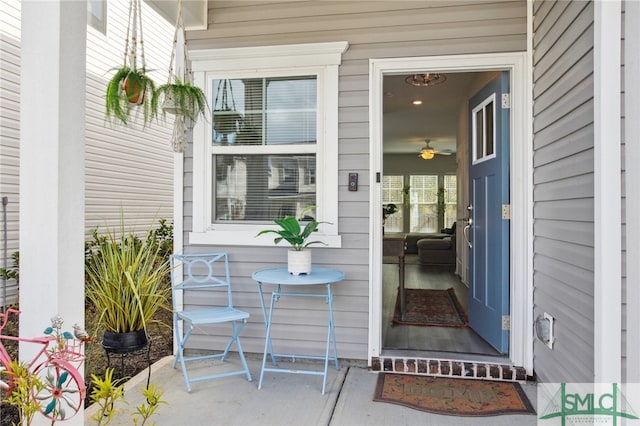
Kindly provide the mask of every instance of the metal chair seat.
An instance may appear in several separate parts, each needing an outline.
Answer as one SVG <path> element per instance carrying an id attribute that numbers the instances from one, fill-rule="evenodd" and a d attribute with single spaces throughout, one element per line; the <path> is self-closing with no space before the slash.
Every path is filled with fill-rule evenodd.
<path id="1" fill-rule="evenodd" d="M 249 317 L 249 313 L 232 308 L 227 307 L 223 308 L 218 308 L 197 310 L 186 312 L 178 312 L 176 313 L 179 319 L 191 322 L 195 325 L 219 323 L 231 321 L 236 321 L 250 318 Z"/>

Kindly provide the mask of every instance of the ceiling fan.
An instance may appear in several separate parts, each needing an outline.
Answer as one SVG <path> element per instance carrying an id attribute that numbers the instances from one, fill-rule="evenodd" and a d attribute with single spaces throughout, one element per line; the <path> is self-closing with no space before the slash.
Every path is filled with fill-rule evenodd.
<path id="1" fill-rule="evenodd" d="M 425 139 L 425 145 L 420 151 L 419 156 L 423 159 L 428 160 L 433 159 L 435 155 L 450 155 L 454 152 L 447 149 L 442 151 L 434 149 L 430 144 L 431 140 L 429 139 Z"/>

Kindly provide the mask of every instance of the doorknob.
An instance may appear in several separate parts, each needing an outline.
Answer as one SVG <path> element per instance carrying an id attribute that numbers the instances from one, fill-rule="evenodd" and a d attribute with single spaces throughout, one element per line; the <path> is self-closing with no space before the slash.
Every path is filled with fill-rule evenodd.
<path id="1" fill-rule="evenodd" d="M 470 229 L 472 225 L 473 221 L 470 214 L 465 220 L 466 220 L 467 224 L 464 226 L 463 233 L 464 238 L 470 249 L 472 248 L 472 244 L 469 239 Z M 467 209 L 470 213 L 473 209 L 472 205 L 468 205 Z"/>

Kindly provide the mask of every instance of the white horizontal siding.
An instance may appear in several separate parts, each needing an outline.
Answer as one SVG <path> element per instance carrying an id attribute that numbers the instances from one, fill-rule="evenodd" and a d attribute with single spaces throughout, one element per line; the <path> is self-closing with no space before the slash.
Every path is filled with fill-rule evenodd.
<path id="1" fill-rule="evenodd" d="M 144 129 L 139 123 L 129 128 L 104 122 L 104 94 L 107 83 L 117 67 L 122 66 L 128 15 L 128 0 L 108 1 L 107 36 L 89 27 L 87 37 L 86 179 L 85 197 L 86 205 L 85 211 L 87 232 L 97 227 L 116 226 L 123 211 L 127 225 L 144 230 L 159 218 L 171 219 L 173 194 L 173 155 L 170 145 L 171 123 L 153 122 Z M 151 70 L 150 75 L 158 85 L 166 83 L 174 29 L 143 2 L 143 34 L 147 69 Z M 138 123 L 143 120 L 139 116 Z"/>
<path id="2" fill-rule="evenodd" d="M 543 382 L 593 381 L 593 326 L 594 240 L 593 81 L 593 4 L 589 2 L 536 1 L 534 5 L 533 68 L 534 120 L 534 317 L 546 311 L 556 318 L 556 342 L 552 351 L 536 340 L 534 351 L 536 373 Z"/>
<path id="3" fill-rule="evenodd" d="M 6 197 L 8 202 L 5 207 L 0 206 L 0 267 L 12 267 L 11 254 L 18 250 L 19 232 L 18 233 L 19 215 L 18 203 L 19 199 L 19 130 L 20 110 L 19 106 L 20 96 L 19 82 L 20 78 L 20 4 L 19 0 L 0 0 L 0 177 L 0 199 Z M 0 289 L 0 306 L 4 303 L 15 303 L 18 299 L 18 290 L 16 280 L 11 280 L 4 282 L 0 281 L 5 287 Z M 3 221 L 4 212 L 6 208 L 6 225 Z M 7 236 L 6 241 L 4 235 L 6 229 Z M 2 300 L 5 293 L 7 300 Z M 4 253 L 5 242 L 7 248 Z"/>
<path id="4" fill-rule="evenodd" d="M 518 1 L 386 1 L 327 1 L 319 2 L 297 1 L 261 1 L 251 2 L 209 1 L 209 30 L 188 32 L 189 49 L 198 49 L 344 41 L 350 43 L 340 66 L 339 89 L 339 151 L 338 226 L 343 248 L 339 249 L 313 248 L 313 264 L 320 266 L 336 267 L 346 272 L 346 281 L 335 285 L 335 322 L 339 357 L 363 359 L 367 357 L 369 285 L 368 238 L 370 232 L 368 188 L 370 176 L 369 163 L 368 79 L 370 58 L 407 57 L 488 52 L 524 51 L 526 47 L 526 3 Z M 257 269 L 286 265 L 285 247 L 205 247 L 188 245 L 188 233 L 191 229 L 193 162 L 188 148 L 184 162 L 184 224 L 185 251 L 199 251 L 224 250 L 229 252 L 235 285 L 239 285 L 244 308 L 252 314 L 242 346 L 249 352 L 263 352 L 264 327 L 256 291 L 249 285 L 251 273 Z M 283 299 L 282 318 L 274 326 L 274 345 L 281 351 L 315 352 L 322 348 L 326 333 L 326 312 L 312 305 L 313 301 L 297 300 L 290 304 Z M 193 349 L 219 349 L 224 339 L 201 335 L 191 342 Z M 346 175 L 350 172 L 359 172 L 359 191 L 348 192 Z"/>
<path id="5" fill-rule="evenodd" d="M 113 69 L 122 65 L 128 12 L 128 0 L 109 0 L 107 7 L 107 34 L 101 34 L 89 26 L 87 32 L 86 139 L 86 191 L 85 195 L 86 231 L 88 237 L 95 227 L 113 226 L 118 224 L 122 211 L 128 226 L 144 230 L 160 217 L 171 221 L 173 209 L 173 153 L 170 146 L 173 121 L 153 123 L 145 129 L 138 125 L 131 128 L 109 125 L 104 118 L 104 93 Z M 20 81 L 20 0 L 0 0 L 0 142 L 0 194 L 9 198 L 8 211 L 8 255 L 18 250 L 19 224 L 19 167 Z M 174 28 L 143 2 L 143 26 L 147 67 L 158 86 L 166 82 L 173 39 Z M 17 296 L 17 287 L 11 282 L 10 296 Z M 0 252 L 0 267 L 3 260 Z"/>

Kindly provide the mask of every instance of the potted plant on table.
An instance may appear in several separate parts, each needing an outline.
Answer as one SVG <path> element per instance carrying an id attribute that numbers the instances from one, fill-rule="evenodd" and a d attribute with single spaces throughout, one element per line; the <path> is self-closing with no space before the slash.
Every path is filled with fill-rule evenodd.
<path id="1" fill-rule="evenodd" d="M 126 232 L 122 219 L 118 235 L 108 228 L 105 236 L 99 238 L 96 247 L 87 255 L 86 270 L 86 291 L 88 299 L 94 306 L 99 315 L 98 325 L 104 329 L 103 346 L 110 353 L 127 353 L 144 347 L 148 342 L 147 326 L 160 309 L 170 310 L 169 301 L 171 289 L 167 281 L 170 269 L 168 261 L 162 255 L 160 247 L 153 238 L 153 229 L 149 229 L 144 238 L 137 237 L 132 231 Z"/>
<path id="2" fill-rule="evenodd" d="M 315 206 L 309 206 L 302 211 L 300 219 L 288 215 L 282 218 L 274 219 L 274 221 L 281 229 L 266 229 L 259 232 L 256 236 L 258 236 L 269 233 L 274 233 L 278 235 L 274 240 L 274 244 L 278 244 L 283 240 L 287 241 L 292 247 L 288 252 L 288 272 L 294 275 L 307 274 L 311 272 L 312 266 L 312 261 L 311 250 L 304 249 L 313 244 L 320 244 L 327 245 L 323 242 L 318 240 L 314 241 L 307 241 L 313 232 L 317 232 L 320 223 L 327 223 L 317 221 L 312 217 L 305 214 L 311 210 L 315 209 Z M 301 227 L 301 222 L 307 224 Z"/>

